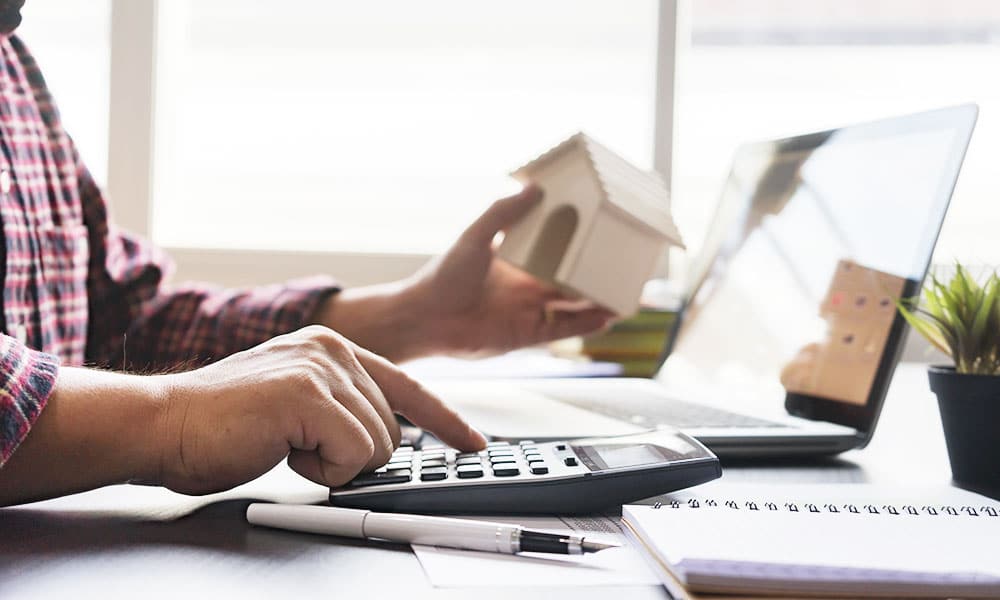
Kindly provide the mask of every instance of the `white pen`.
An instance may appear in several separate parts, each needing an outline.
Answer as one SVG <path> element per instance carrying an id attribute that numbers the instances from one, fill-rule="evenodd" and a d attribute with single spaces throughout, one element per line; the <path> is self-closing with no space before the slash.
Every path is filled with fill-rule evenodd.
<path id="1" fill-rule="evenodd" d="M 364 510 L 323 506 L 253 503 L 248 507 L 246 517 L 250 524 L 296 531 L 365 539 L 376 539 L 396 542 L 511 554 L 523 552 L 539 552 L 563 554 L 582 554 L 617 547 L 613 544 L 589 540 L 582 536 L 551 533 L 526 529 L 520 526 L 487 521 L 405 514 L 381 513 Z"/>

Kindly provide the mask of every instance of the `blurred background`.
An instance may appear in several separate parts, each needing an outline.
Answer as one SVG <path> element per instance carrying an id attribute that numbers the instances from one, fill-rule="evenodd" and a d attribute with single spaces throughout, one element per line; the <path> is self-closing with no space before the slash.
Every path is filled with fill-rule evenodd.
<path id="1" fill-rule="evenodd" d="M 324 270 L 356 285 L 405 275 L 451 241 L 492 199 L 515 188 L 506 172 L 574 131 L 584 130 L 644 168 L 658 168 L 671 181 L 673 211 L 691 251 L 696 252 L 735 148 L 740 143 L 970 101 L 980 103 L 981 115 L 934 261 L 998 264 L 1000 113 L 1000 3 L 984 0 L 689 0 L 464 2 L 457 0 L 347 2 L 324 0 L 28 0 L 20 35 L 37 56 L 87 164 L 111 192 L 113 208 L 122 225 L 149 235 L 177 257 L 180 276 L 244 285 Z M 682 276 L 684 256 L 672 256 L 670 276 Z"/>

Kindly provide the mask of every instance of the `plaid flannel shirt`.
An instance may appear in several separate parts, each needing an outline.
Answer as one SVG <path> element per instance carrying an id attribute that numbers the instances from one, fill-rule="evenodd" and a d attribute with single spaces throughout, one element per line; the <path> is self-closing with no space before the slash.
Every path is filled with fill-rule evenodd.
<path id="1" fill-rule="evenodd" d="M 0 467 L 11 456 L 43 409 L 52 390 L 60 364 L 125 368 L 126 354 L 129 368 L 166 369 L 181 364 L 204 364 L 304 325 L 324 298 L 338 289 L 330 279 L 318 278 L 242 291 L 191 285 L 167 290 L 163 284 L 171 267 L 165 256 L 144 240 L 119 230 L 110 222 L 107 201 L 76 153 L 34 59 L 16 36 L 0 37 L 0 216 L 4 244 L 0 244 L 0 265 L 4 266 L 0 345 Z"/>

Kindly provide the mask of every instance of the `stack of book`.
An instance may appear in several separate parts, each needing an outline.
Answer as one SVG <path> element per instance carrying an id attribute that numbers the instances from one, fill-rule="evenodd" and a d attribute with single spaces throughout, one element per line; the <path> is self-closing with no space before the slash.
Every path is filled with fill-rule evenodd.
<path id="1" fill-rule="evenodd" d="M 583 338 L 580 353 L 594 361 L 618 363 L 623 368 L 622 376 L 630 377 L 652 377 L 656 372 L 668 346 L 677 316 L 677 311 L 652 308 L 642 308 L 638 313 L 631 317 L 618 322 L 606 331 Z"/>

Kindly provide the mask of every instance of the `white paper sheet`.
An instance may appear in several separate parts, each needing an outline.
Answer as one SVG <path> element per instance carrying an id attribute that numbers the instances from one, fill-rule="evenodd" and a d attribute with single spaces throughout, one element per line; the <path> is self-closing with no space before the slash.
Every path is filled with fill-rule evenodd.
<path id="1" fill-rule="evenodd" d="M 554 555 L 535 553 L 508 555 L 415 545 L 413 549 L 430 583 L 436 587 L 492 587 L 630 585 L 660 585 L 658 578 L 623 534 L 619 517 L 561 517 L 500 518 L 491 516 L 486 518 L 491 521 L 519 524 L 527 528 L 561 532 L 573 532 L 591 534 L 597 539 L 621 544 L 623 547 L 581 556 Z"/>

